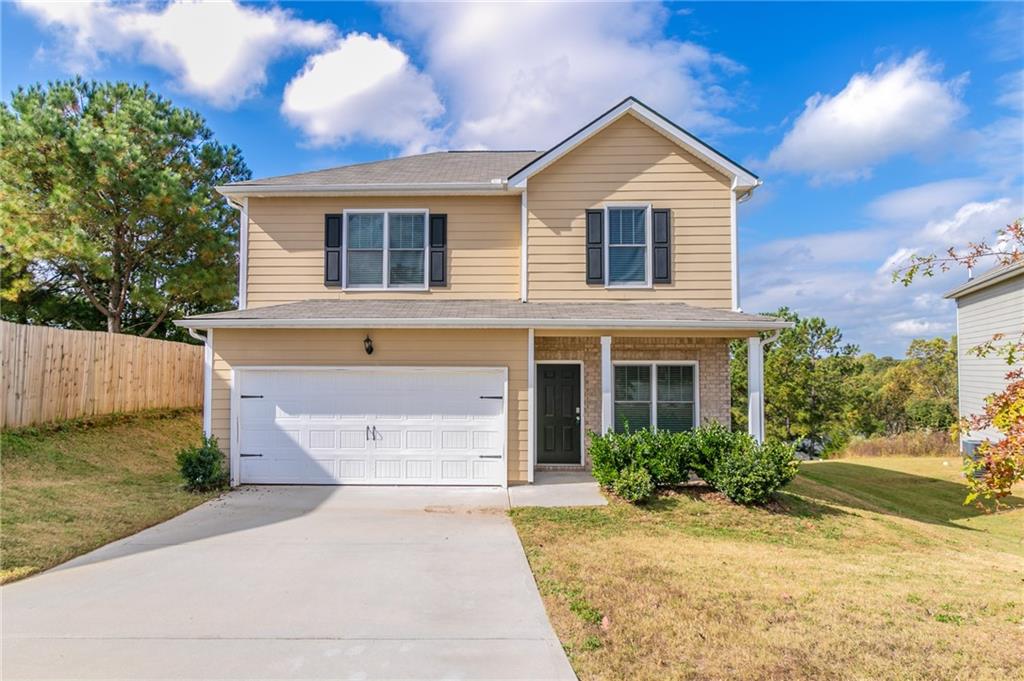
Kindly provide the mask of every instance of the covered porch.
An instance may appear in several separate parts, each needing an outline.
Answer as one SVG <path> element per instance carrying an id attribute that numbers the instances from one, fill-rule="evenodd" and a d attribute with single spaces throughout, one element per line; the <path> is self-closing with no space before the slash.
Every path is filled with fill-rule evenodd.
<path id="1" fill-rule="evenodd" d="M 764 433 L 763 372 L 763 341 L 758 329 L 741 329 L 698 331 L 635 329 L 582 331 L 578 329 L 530 329 L 528 402 L 529 482 L 534 482 L 539 473 L 586 471 L 590 468 L 589 445 L 591 434 L 623 429 L 626 424 L 635 429 L 650 427 L 688 429 L 712 422 L 731 424 L 730 343 L 737 339 L 748 345 L 748 420 L 750 434 L 760 441 Z"/>

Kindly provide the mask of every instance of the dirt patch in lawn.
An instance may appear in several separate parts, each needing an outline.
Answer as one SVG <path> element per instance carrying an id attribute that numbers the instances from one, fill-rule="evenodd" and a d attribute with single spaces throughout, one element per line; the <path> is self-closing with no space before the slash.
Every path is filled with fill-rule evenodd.
<path id="1" fill-rule="evenodd" d="M 808 464 L 787 491 L 766 509 L 738 507 L 700 489 L 664 494 L 644 508 L 613 501 L 608 507 L 592 509 L 518 509 L 511 511 L 549 614 L 579 677 L 585 681 L 601 679 L 1022 679 L 1021 652 L 1024 648 L 1024 507 L 992 516 L 962 506 L 963 486 L 943 460 L 872 459 L 869 464 Z"/>
<path id="2" fill-rule="evenodd" d="M 184 445 L 198 442 L 201 435 L 201 415 L 193 409 L 107 417 L 42 428 L 8 431 L 0 435 L 0 472 L 3 478 L 0 499 L 0 582 L 11 581 L 58 564 L 76 556 L 182 513 L 215 495 L 195 495 L 182 490 L 174 455 Z"/>

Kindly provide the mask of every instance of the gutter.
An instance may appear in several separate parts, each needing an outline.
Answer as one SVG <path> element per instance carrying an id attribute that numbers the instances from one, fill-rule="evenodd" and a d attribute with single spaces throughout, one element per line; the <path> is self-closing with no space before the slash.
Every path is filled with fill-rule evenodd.
<path id="1" fill-rule="evenodd" d="M 420 183 L 344 184 L 301 185 L 269 184 L 221 185 L 214 188 L 226 198 L 249 196 L 327 196 L 343 194 L 364 194 L 368 193 L 401 194 L 433 194 L 448 195 L 458 192 L 493 194 L 504 194 L 511 193 L 506 181 L 498 179 L 486 182 L 432 183 Z"/>
<path id="2" fill-rule="evenodd" d="M 189 318 L 173 321 L 178 326 L 191 329 L 198 328 L 317 328 L 356 329 L 375 328 L 422 329 L 439 328 L 476 329 L 486 328 L 505 329 L 530 328 L 557 329 L 639 329 L 743 331 L 779 330 L 792 327 L 793 323 L 784 321 L 708 321 L 634 320 L 612 319 L 565 320 L 546 318 L 537 319 L 479 318 L 465 319 L 461 318 L 404 319 L 398 318 L 344 318 L 301 319 L 237 319 Z"/>

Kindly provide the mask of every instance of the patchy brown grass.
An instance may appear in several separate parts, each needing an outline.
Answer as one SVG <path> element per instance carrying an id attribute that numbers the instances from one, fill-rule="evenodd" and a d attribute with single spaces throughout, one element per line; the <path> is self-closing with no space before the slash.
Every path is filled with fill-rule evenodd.
<path id="1" fill-rule="evenodd" d="M 769 509 L 739 507 L 700 489 L 664 494 L 644 508 L 616 501 L 599 509 L 517 509 L 512 513 L 551 619 L 581 680 L 653 679 L 1024 679 L 1020 650 L 1024 650 L 1024 499 L 1015 498 L 1016 509 L 990 517 L 964 505 L 957 459 L 898 459 L 810 463 Z"/>
<path id="2" fill-rule="evenodd" d="M 838 458 L 853 457 L 900 456 L 909 457 L 950 457 L 958 455 L 958 445 L 946 431 L 913 431 L 891 436 L 864 438 L 857 438 L 848 443 L 838 455 Z"/>
<path id="3" fill-rule="evenodd" d="M 201 416 L 193 409 L 114 416 L 4 432 L 0 438 L 0 471 L 3 475 L 0 502 L 0 583 L 11 581 L 58 564 L 107 543 L 163 521 L 193 507 L 214 495 L 194 495 L 182 490 L 174 455 L 184 445 L 197 442 L 201 434 Z"/>

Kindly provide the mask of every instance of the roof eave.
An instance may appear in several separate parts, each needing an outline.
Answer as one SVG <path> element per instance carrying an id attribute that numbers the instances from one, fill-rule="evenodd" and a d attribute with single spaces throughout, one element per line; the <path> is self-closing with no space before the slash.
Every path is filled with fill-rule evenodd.
<path id="1" fill-rule="evenodd" d="M 957 299 L 966 295 L 983 289 L 1019 275 L 1024 274 L 1024 259 L 1004 267 L 1006 268 L 1000 271 L 993 273 L 988 273 L 967 282 L 947 292 L 942 296 L 946 299 Z"/>
<path id="2" fill-rule="evenodd" d="M 465 194 L 508 194 L 509 189 L 504 181 L 497 182 L 475 183 L 415 183 L 295 185 L 272 184 L 222 185 L 215 187 L 216 191 L 228 199 L 246 197 L 309 196 L 370 195 L 442 195 Z M 512 192 L 519 193 L 520 189 Z"/>
<path id="3" fill-rule="evenodd" d="M 299 329 L 322 328 L 397 328 L 416 329 L 439 328 L 473 329 L 488 328 L 597 329 L 666 330 L 735 331 L 763 331 L 789 328 L 793 326 L 791 322 L 776 320 L 767 321 L 753 320 L 705 321 L 637 320 L 609 319 L 568 319 L 448 318 L 423 319 L 419 318 L 350 318 L 272 319 L 222 319 L 194 317 L 173 321 L 177 326 L 195 329 L 218 328 L 292 328 Z"/>

